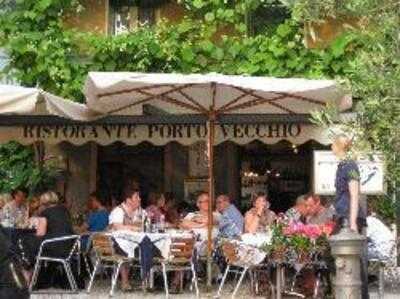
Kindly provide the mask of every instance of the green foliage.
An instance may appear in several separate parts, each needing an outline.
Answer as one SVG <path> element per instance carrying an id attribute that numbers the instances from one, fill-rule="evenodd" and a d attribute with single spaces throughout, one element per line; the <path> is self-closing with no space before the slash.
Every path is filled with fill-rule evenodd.
<path id="1" fill-rule="evenodd" d="M 44 89 L 59 95 L 79 101 L 83 100 L 82 87 L 87 71 L 124 71 L 201 73 L 216 72 L 228 74 L 242 74 L 260 76 L 346 79 L 351 87 L 354 97 L 360 99 L 357 108 L 360 116 L 347 127 L 357 131 L 360 140 L 368 141 L 371 148 L 384 152 L 388 166 L 388 176 L 391 181 L 400 183 L 400 165 L 398 156 L 400 135 L 397 125 L 400 121 L 399 92 L 399 29 L 398 2 L 393 0 L 378 2 L 373 0 L 327 1 L 302 0 L 296 1 L 282 1 L 292 8 L 294 19 L 300 22 L 318 20 L 327 16 L 337 18 L 347 15 L 368 15 L 372 25 L 363 32 L 353 32 L 341 36 L 325 49 L 306 49 L 303 44 L 302 25 L 291 19 L 273 29 L 254 36 L 248 34 L 249 16 L 257 9 L 277 3 L 273 0 L 248 0 L 244 1 L 222 0 L 179 0 L 188 10 L 188 17 L 178 24 L 162 22 L 153 28 L 140 28 L 119 36 L 103 36 L 67 30 L 63 27 L 62 20 L 67 13 L 78 13 L 84 8 L 77 0 L 18 0 L 13 9 L 0 10 L 0 45 L 6 48 L 11 62 L 6 72 L 12 69 L 17 80 L 27 86 L 37 85 Z M 236 31 L 228 36 L 221 34 L 221 29 L 233 25 Z"/>
<path id="2" fill-rule="evenodd" d="M 343 123 L 343 130 L 356 135 L 357 147 L 365 152 L 376 151 L 381 152 L 384 156 L 386 164 L 386 178 L 392 194 L 398 192 L 400 184 L 400 131 L 398 127 L 400 120 L 400 20 L 400 2 L 388 0 L 382 1 L 365 1 L 364 9 L 369 11 L 368 18 L 370 25 L 362 30 L 352 32 L 362 44 L 346 72 L 345 78 L 356 103 L 355 108 L 358 116 L 354 119 Z M 393 217 L 395 208 L 399 206 L 400 200 L 396 203 L 390 204 L 390 200 L 386 197 L 376 207 L 383 217 Z M 331 119 L 339 119 L 333 110 L 325 112 L 326 116 L 318 115 L 316 121 L 328 123 Z"/>
<path id="3" fill-rule="evenodd" d="M 52 187 L 55 183 L 56 169 L 50 165 L 47 165 L 40 167 L 34 163 L 34 153 L 32 148 L 23 146 L 14 142 L 12 142 L 7 144 L 0 146 L 0 192 L 8 193 L 17 188 L 23 187 L 28 189 L 30 194 L 34 194 L 45 190 Z"/>
<path id="4" fill-rule="evenodd" d="M 371 0 L 347 0 L 343 1 L 337 0 L 326 0 L 322 1 L 314 0 L 279 0 L 291 9 L 295 19 L 303 22 L 310 21 L 314 22 L 323 20 L 327 18 L 334 18 L 363 17 L 368 16 L 376 10 L 377 5 L 381 5 L 381 1 Z"/>

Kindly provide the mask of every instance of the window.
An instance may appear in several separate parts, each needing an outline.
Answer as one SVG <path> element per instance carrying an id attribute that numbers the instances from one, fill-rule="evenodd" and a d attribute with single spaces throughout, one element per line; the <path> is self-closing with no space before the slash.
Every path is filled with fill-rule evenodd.
<path id="1" fill-rule="evenodd" d="M 273 2 L 275 3 L 270 3 L 265 5 L 261 5 L 258 9 L 251 13 L 250 17 L 249 28 L 251 35 L 255 35 L 266 32 L 273 32 L 276 28 L 278 26 L 283 23 L 290 17 L 290 13 L 288 9 L 277 1 Z"/>
<path id="2" fill-rule="evenodd" d="M 156 13 L 157 7 L 163 2 L 159 1 L 152 5 L 144 5 L 145 1 L 133 0 L 110 0 L 110 28 L 109 32 L 115 35 L 123 33 L 133 29 L 140 25 L 154 25 L 156 21 Z"/>

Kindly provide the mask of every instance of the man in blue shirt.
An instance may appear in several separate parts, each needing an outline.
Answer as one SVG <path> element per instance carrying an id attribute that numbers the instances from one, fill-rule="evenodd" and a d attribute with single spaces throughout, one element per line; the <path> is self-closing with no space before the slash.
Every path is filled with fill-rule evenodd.
<path id="1" fill-rule="evenodd" d="M 219 236 L 227 238 L 238 238 L 243 232 L 244 223 L 244 219 L 240 212 L 231 202 L 230 198 L 226 195 L 219 195 L 216 200 L 216 208 L 221 215 L 219 222 Z"/>

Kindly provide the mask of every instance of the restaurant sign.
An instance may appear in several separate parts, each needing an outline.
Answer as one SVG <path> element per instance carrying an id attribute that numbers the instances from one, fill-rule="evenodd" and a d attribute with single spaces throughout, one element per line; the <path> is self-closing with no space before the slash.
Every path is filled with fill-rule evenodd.
<path id="1" fill-rule="evenodd" d="M 27 125 L 15 127 L 1 127 L 0 141 L 4 141 L 4 139 L 15 140 L 25 144 L 31 143 L 35 141 L 42 141 L 53 144 L 66 141 L 76 144 L 81 144 L 92 141 L 102 144 L 108 144 L 118 141 L 133 145 L 144 141 L 148 141 L 154 144 L 159 145 L 174 141 L 187 145 L 207 139 L 208 129 L 205 124 L 148 124 L 144 125 L 126 124 L 109 124 L 99 125 L 77 124 L 64 124 L 62 125 Z M 217 144 L 226 141 L 232 141 L 240 144 L 244 144 L 254 140 L 259 140 L 263 142 L 271 144 L 283 140 L 287 140 L 299 144 L 303 143 L 311 139 L 316 140 L 321 143 L 326 144 L 330 142 L 326 132 L 320 128 L 311 125 L 292 123 L 270 123 L 266 124 L 243 124 L 217 125 L 215 139 Z"/>

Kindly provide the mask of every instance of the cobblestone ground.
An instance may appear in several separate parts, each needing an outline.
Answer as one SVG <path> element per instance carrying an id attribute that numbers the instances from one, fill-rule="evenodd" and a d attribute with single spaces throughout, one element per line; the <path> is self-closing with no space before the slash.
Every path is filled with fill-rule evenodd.
<path id="1" fill-rule="evenodd" d="M 103 280 L 94 284 L 91 294 L 87 294 L 84 290 L 77 294 L 56 294 L 57 290 L 49 290 L 50 294 L 33 294 L 30 299 L 101 299 L 110 298 L 108 294 L 109 290 L 109 286 L 108 281 Z M 139 287 L 135 287 L 133 292 L 127 293 L 123 293 L 117 288 L 113 298 L 123 299 L 140 298 L 151 298 L 158 299 L 165 298 L 165 294 L 160 290 L 153 292 L 148 292 L 144 293 Z M 266 298 L 264 297 L 260 297 L 252 296 L 250 292 L 250 287 L 248 282 L 245 282 L 241 287 L 236 297 L 237 298 Z M 186 299 L 194 299 L 197 297 L 187 289 L 183 294 L 171 294 L 169 298 Z M 384 299 L 400 299 L 400 290 L 385 290 Z M 233 289 L 233 285 L 228 283 L 224 290 L 221 299 L 226 299 L 231 298 L 231 293 Z M 208 293 L 202 288 L 200 298 L 214 298 L 216 292 L 216 288 L 213 293 Z M 370 298 L 375 299 L 379 298 L 375 288 L 370 291 Z M 295 297 L 284 297 L 284 299 L 297 298 Z"/>

